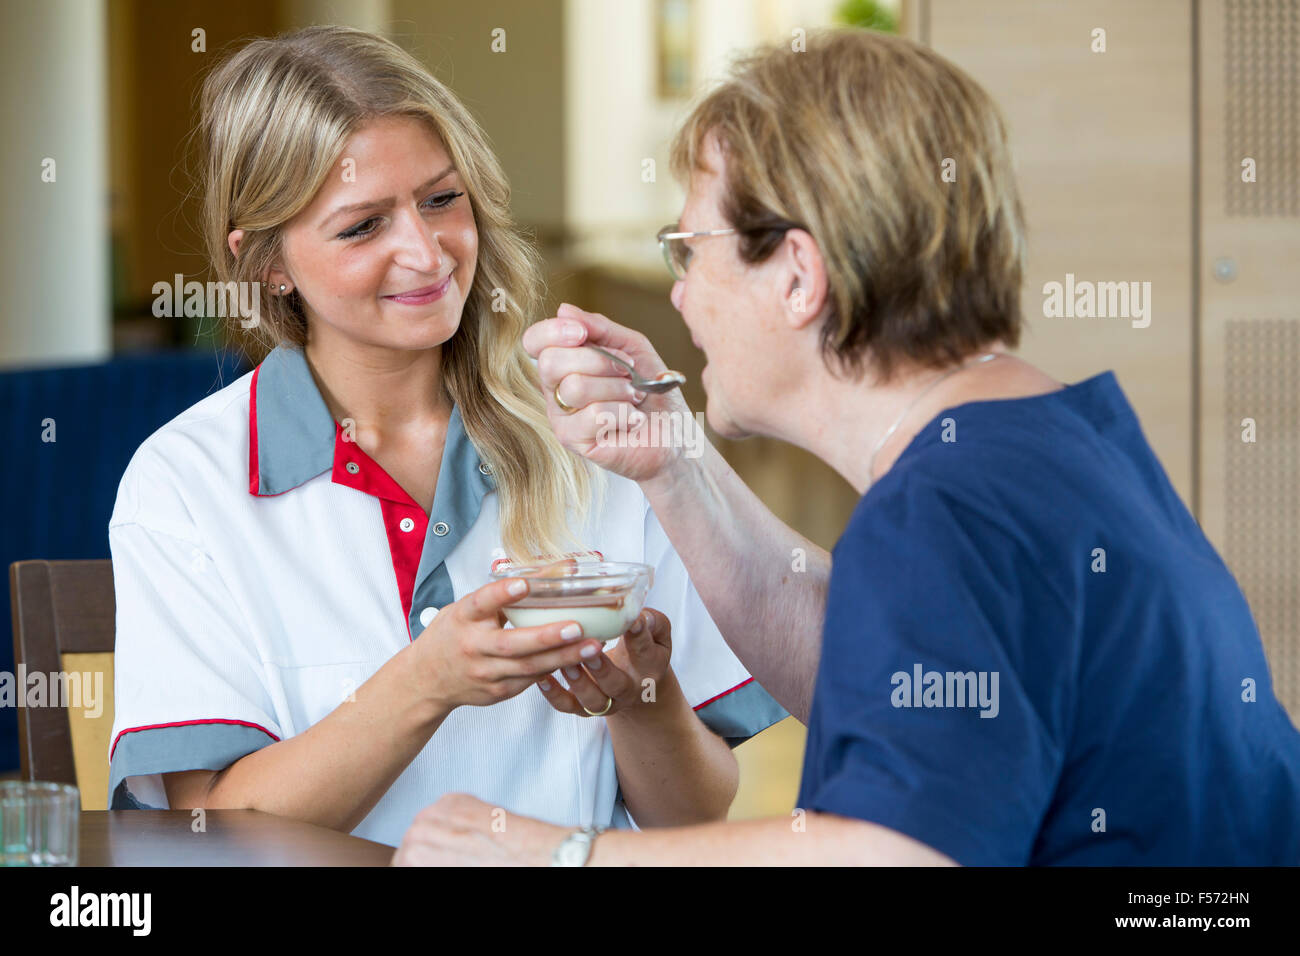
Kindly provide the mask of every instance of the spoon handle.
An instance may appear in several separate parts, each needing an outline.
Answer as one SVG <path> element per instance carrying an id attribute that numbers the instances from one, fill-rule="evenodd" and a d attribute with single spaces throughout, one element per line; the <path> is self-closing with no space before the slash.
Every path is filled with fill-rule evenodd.
<path id="1" fill-rule="evenodd" d="M 663 373 L 655 380 L 645 380 L 635 369 L 632 365 L 605 349 L 590 343 L 584 343 L 588 347 L 593 349 L 629 371 L 632 387 L 641 392 L 660 394 L 665 393 L 684 384 L 686 378 L 680 373 L 668 370 Z"/>

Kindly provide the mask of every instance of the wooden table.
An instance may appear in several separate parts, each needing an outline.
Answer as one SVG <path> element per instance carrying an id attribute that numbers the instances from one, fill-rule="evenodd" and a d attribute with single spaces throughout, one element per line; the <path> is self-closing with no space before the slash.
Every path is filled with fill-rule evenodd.
<path id="1" fill-rule="evenodd" d="M 315 825 L 254 810 L 207 810 L 204 833 L 191 829 L 196 820 L 190 810 L 81 811 L 79 865 L 89 867 L 147 866 L 388 866 L 395 848 Z"/>

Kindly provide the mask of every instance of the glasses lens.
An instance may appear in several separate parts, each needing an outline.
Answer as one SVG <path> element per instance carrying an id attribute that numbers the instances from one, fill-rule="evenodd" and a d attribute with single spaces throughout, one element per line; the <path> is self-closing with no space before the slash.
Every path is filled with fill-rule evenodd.
<path id="1" fill-rule="evenodd" d="M 685 238 L 675 238 L 667 241 L 670 257 L 670 267 L 678 279 L 684 279 L 693 254 Z"/>
<path id="2" fill-rule="evenodd" d="M 659 240 L 665 263 L 671 274 L 676 278 L 682 278 L 678 273 L 674 260 L 670 241 L 662 238 Z"/>
<path id="3" fill-rule="evenodd" d="M 692 257 L 692 253 L 684 238 L 664 238 L 666 234 L 677 232 L 680 227 L 676 224 L 664 227 L 659 233 L 659 240 L 666 264 L 673 276 L 677 279 L 683 279 Z"/>
<path id="4" fill-rule="evenodd" d="M 666 264 L 669 270 L 675 278 L 680 279 L 684 278 L 685 270 L 685 261 L 683 255 L 684 247 L 680 239 L 661 239 L 660 242 Z"/>

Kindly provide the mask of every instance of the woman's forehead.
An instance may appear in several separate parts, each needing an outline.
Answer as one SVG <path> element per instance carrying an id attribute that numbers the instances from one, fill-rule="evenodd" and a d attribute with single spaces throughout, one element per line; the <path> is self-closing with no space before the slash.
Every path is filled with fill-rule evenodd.
<path id="1" fill-rule="evenodd" d="M 715 218 L 720 206 L 720 197 L 723 179 L 717 172 L 706 170 L 695 170 L 691 174 L 679 224 L 682 231 L 694 231 L 717 227 L 714 225 L 700 225 L 701 222 Z"/>
<path id="2" fill-rule="evenodd" d="M 426 129 L 423 136 L 414 127 L 402 132 L 391 127 L 385 130 L 359 130 L 345 145 L 334 173 L 327 178 L 305 211 L 305 221 L 323 226 L 335 224 L 334 220 L 347 213 L 360 213 L 371 207 L 382 210 L 385 200 L 401 199 L 458 174 L 436 135 Z"/>

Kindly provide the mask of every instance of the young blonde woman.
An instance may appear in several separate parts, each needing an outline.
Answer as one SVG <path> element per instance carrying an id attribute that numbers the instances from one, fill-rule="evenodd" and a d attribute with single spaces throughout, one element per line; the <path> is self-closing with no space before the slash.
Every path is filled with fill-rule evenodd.
<path id="1" fill-rule="evenodd" d="M 511 224 L 506 180 L 481 130 L 456 98 L 407 53 L 381 37 L 346 28 L 315 27 L 242 47 L 213 70 L 202 89 L 204 236 L 218 279 L 270 290 L 249 333 L 271 350 L 259 367 L 159 428 L 137 451 L 123 477 L 109 530 L 117 599 L 115 720 L 110 745 L 110 807 L 252 808 L 298 818 L 394 845 L 419 811 L 447 792 L 473 792 L 499 815 L 522 814 L 572 828 L 682 824 L 723 819 L 737 788 L 733 745 L 786 715 L 729 651 L 636 483 L 601 473 L 561 446 L 550 429 L 536 368 L 520 344 L 524 328 L 540 315 L 540 264 Z M 522 578 L 487 583 L 493 561 L 577 553 L 652 565 L 656 576 L 641 619 L 606 653 L 574 623 L 507 628 L 501 610 L 527 592 Z M 610 388 L 611 402 L 629 396 L 625 383 Z"/>

